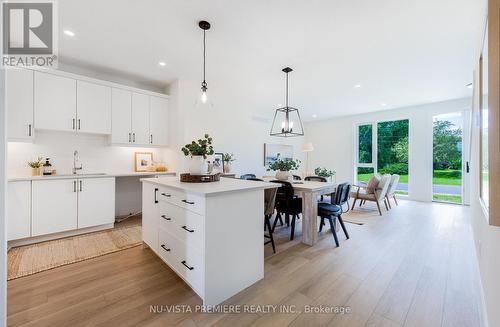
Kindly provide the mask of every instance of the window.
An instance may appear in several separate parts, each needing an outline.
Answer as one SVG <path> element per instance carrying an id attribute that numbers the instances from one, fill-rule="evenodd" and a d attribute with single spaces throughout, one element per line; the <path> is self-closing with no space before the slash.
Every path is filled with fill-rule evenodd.
<path id="1" fill-rule="evenodd" d="M 358 135 L 357 142 L 358 153 L 356 167 L 356 182 L 367 182 L 374 173 L 381 174 L 400 174 L 400 180 L 397 192 L 399 194 L 408 195 L 408 157 L 409 135 L 409 120 L 397 120 L 358 125 L 357 130 Z"/>
<path id="2" fill-rule="evenodd" d="M 489 206 L 489 178 L 488 155 L 488 116 L 489 112 L 488 107 L 488 38 L 487 27 L 485 34 L 483 48 L 480 60 L 480 79 L 481 83 L 480 90 L 480 149 L 480 195 L 484 205 L 487 209 Z"/>

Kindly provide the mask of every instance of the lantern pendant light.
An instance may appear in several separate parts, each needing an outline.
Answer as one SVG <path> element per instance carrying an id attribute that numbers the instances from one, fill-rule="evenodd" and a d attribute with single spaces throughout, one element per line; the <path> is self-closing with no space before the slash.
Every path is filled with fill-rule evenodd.
<path id="1" fill-rule="evenodd" d="M 286 67 L 282 70 L 286 75 L 286 102 L 285 107 L 280 108 L 276 109 L 270 133 L 271 136 L 287 137 L 298 136 L 303 136 L 304 132 L 303 127 L 298 109 L 289 106 L 289 93 L 288 78 L 288 74 L 293 71 L 290 67 Z"/>
<path id="2" fill-rule="evenodd" d="M 205 21 L 201 21 L 198 23 L 199 27 L 203 30 L 203 80 L 201 84 L 201 102 L 206 104 L 207 100 L 207 92 L 206 71 L 206 31 L 210 29 L 211 26 L 209 22 Z"/>

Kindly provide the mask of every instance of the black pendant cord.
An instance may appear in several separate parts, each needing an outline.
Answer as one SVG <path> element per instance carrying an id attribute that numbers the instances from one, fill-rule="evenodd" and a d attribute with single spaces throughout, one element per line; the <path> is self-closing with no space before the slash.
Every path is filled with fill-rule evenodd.
<path id="1" fill-rule="evenodd" d="M 203 34 L 204 32 L 203 39 L 203 78 L 202 87 L 203 85 L 206 89 L 207 82 L 206 84 L 206 32 L 204 29 Z"/>

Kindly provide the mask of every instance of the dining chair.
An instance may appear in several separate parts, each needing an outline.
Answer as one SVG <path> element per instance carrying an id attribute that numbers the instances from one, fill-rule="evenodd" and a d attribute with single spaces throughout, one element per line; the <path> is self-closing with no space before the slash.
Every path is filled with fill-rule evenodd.
<path id="1" fill-rule="evenodd" d="M 293 180 L 302 180 L 302 178 L 298 175 L 291 175 L 293 176 Z"/>
<path id="2" fill-rule="evenodd" d="M 287 219 L 287 223 L 289 222 L 291 226 L 291 233 L 290 240 L 294 240 L 295 224 L 296 220 L 298 216 L 302 211 L 302 199 L 294 197 L 294 188 L 290 182 L 284 181 L 273 180 L 270 182 L 282 184 L 277 190 L 276 201 L 276 205 L 275 205 L 277 212 L 277 216 L 274 222 L 272 229 L 274 231 L 278 220 L 278 216 L 281 216 L 281 214 L 285 214 L 287 217 L 292 216 L 291 223 L 289 219 Z"/>
<path id="3" fill-rule="evenodd" d="M 398 183 L 399 185 L 400 175 L 396 174 L 394 174 L 391 176 L 391 180 L 389 185 L 388 190 L 386 194 L 386 199 L 390 209 L 392 209 L 390 201 L 390 198 L 393 198 L 396 205 L 397 207 L 398 205 L 398 203 L 396 199 L 395 193 L 397 189 Z"/>
<path id="4" fill-rule="evenodd" d="M 327 180 L 325 177 L 317 176 L 306 176 L 304 179 L 304 181 L 308 181 L 325 182 L 326 184 Z M 324 201 L 324 195 L 321 195 L 320 197 L 320 201 Z"/>
<path id="5" fill-rule="evenodd" d="M 321 218 L 319 229 L 319 232 L 321 232 L 324 225 L 325 218 L 329 221 L 330 226 L 334 239 L 336 246 L 339 247 L 339 243 L 336 228 L 336 220 L 338 220 L 343 231 L 347 239 L 350 238 L 341 215 L 343 212 L 342 208 L 342 204 L 346 202 L 350 192 L 351 185 L 348 183 L 343 183 L 338 185 L 336 190 L 335 195 L 332 199 L 331 203 L 322 202 L 318 203 L 318 214 Z"/>
<path id="6" fill-rule="evenodd" d="M 380 205 L 382 201 L 385 205 L 387 210 L 389 210 L 386 200 L 386 196 L 389 185 L 390 184 L 391 176 L 390 174 L 384 174 L 380 179 L 376 186 L 372 182 L 374 178 L 379 178 L 374 175 L 367 185 L 354 185 L 358 189 L 350 194 L 354 199 L 353 204 L 351 210 L 354 210 L 355 205 L 357 200 L 360 200 L 362 204 L 367 201 L 371 201 L 376 203 L 379 213 L 382 217 L 382 213 Z"/>
<path id="7" fill-rule="evenodd" d="M 247 180 L 251 178 L 256 178 L 256 175 L 254 174 L 243 174 L 245 175 L 241 175 L 240 178 L 241 179 Z"/>

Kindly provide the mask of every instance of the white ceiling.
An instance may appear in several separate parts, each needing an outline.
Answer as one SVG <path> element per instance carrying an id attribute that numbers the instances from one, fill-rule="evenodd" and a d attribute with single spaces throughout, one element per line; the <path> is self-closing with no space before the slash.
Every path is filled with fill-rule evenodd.
<path id="1" fill-rule="evenodd" d="M 201 80 L 202 32 L 197 26 L 198 20 L 205 19 L 212 23 L 212 28 L 207 34 L 207 81 L 210 89 L 227 90 L 227 94 L 239 94 L 242 101 L 252 100 L 256 115 L 270 113 L 276 105 L 283 102 L 284 85 L 281 70 L 285 65 L 295 69 L 291 76 L 291 105 L 300 108 L 304 120 L 311 120 L 314 113 L 321 118 L 380 110 L 470 96 L 471 90 L 464 86 L 471 82 L 476 49 L 482 32 L 484 1 L 468 0 L 245 0 L 59 0 L 59 53 L 61 62 L 91 69 L 159 87 L 163 87 L 176 79 Z M 62 33 L 67 28 L 76 35 L 70 38 Z M 158 61 L 166 62 L 166 67 L 159 67 Z"/>

